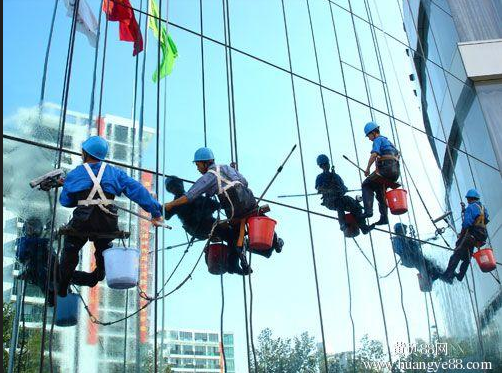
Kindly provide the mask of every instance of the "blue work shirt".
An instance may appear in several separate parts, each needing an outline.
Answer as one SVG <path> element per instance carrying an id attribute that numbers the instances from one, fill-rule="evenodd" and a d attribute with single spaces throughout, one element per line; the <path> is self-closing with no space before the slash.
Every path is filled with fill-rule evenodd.
<path id="1" fill-rule="evenodd" d="M 397 153 L 397 151 L 394 145 L 384 136 L 379 136 L 373 140 L 373 143 L 371 153 L 376 153 L 379 155 L 381 155 Z"/>
<path id="2" fill-rule="evenodd" d="M 206 173 L 197 180 L 194 184 L 185 194 L 190 203 L 196 198 L 200 196 L 204 193 L 209 197 L 218 194 L 218 184 L 216 175 L 207 171 Z M 237 171 L 233 168 L 227 165 L 220 165 L 220 172 L 222 176 L 226 179 L 230 181 L 238 181 L 247 187 L 248 183 L 244 176 Z M 216 170 L 216 165 L 212 164 L 209 168 L 211 170 Z"/>
<path id="3" fill-rule="evenodd" d="M 394 251 L 401 259 L 402 264 L 406 267 L 411 268 L 419 268 L 422 263 L 423 257 L 420 251 L 420 247 L 418 243 L 410 238 L 399 236 L 395 236 L 391 238 L 392 246 Z"/>
<path id="4" fill-rule="evenodd" d="M 481 208 L 480 207 L 482 206 L 481 202 L 477 201 L 468 204 L 464 214 L 464 218 L 462 224 L 462 228 L 465 229 L 470 227 L 473 226 L 476 220 L 479 216 L 481 212 Z M 486 207 L 484 207 L 485 223 L 488 223 L 488 220 L 489 216 Z"/>
<path id="5" fill-rule="evenodd" d="M 130 199 L 138 204 L 146 211 L 152 214 L 154 218 L 160 217 L 162 208 L 159 202 L 154 199 L 146 188 L 141 183 L 130 177 L 123 171 L 113 166 L 107 164 L 102 177 L 100 185 L 104 192 L 119 196 L 123 193 Z M 61 205 L 68 207 L 76 207 L 78 202 L 75 193 L 92 189 L 93 183 L 83 165 L 81 165 L 70 171 L 64 181 L 62 192 L 60 198 Z M 89 163 L 90 168 L 96 176 L 101 166 L 101 162 Z"/>
<path id="6" fill-rule="evenodd" d="M 317 176 L 315 184 L 315 189 L 322 193 L 331 192 L 336 195 L 343 196 L 347 192 L 347 188 L 344 184 L 343 179 L 337 174 L 335 172 L 325 171 Z M 325 190 L 318 190 L 322 188 Z M 328 191 L 325 189 L 331 189 Z"/>

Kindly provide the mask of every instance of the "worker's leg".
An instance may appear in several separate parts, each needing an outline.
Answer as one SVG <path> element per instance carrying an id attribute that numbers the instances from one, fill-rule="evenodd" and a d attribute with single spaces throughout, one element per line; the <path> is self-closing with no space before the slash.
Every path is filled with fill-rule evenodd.
<path id="1" fill-rule="evenodd" d="M 459 268 L 459 272 L 455 275 L 458 281 L 462 281 L 469 267 L 472 254 L 474 250 L 474 246 L 473 246 L 467 250 L 466 251 L 464 257 L 462 258 L 462 262 Z"/>
<path id="2" fill-rule="evenodd" d="M 79 271 L 75 271 L 72 278 L 72 283 L 81 286 L 85 286 L 92 287 L 96 286 L 98 282 L 104 280 L 105 276 L 105 267 L 104 262 L 103 251 L 113 246 L 108 238 L 103 240 L 97 240 L 94 242 L 95 250 L 94 254 L 96 267 L 92 272 Z"/>
<path id="3" fill-rule="evenodd" d="M 473 237 L 468 234 L 464 234 L 464 236 L 457 240 L 457 244 L 454 252 L 451 257 L 449 261 L 448 266 L 443 275 L 444 281 L 451 283 L 455 274 L 455 270 L 459 263 L 462 258 L 464 258 L 466 251 L 470 249 L 473 245 L 472 240 L 468 237 Z"/>
<path id="4" fill-rule="evenodd" d="M 239 227 L 235 227 L 228 225 L 218 225 L 213 232 L 213 236 L 219 238 L 227 243 L 228 249 L 228 254 L 226 266 L 226 270 L 231 274 L 233 273 L 242 274 L 243 272 L 239 265 L 239 253 L 236 248 L 239 232 Z"/>
<path id="5" fill-rule="evenodd" d="M 379 207 L 380 217 L 380 219 L 373 225 L 383 225 L 388 224 L 388 209 L 387 204 L 385 198 L 385 187 L 381 186 L 375 190 L 376 199 L 377 199 Z"/>
<path id="6" fill-rule="evenodd" d="M 364 212 L 363 216 L 364 218 L 368 218 L 373 216 L 373 208 L 374 196 L 375 184 L 367 178 L 363 181 L 362 186 L 362 195 L 364 208 Z"/>
<path id="7" fill-rule="evenodd" d="M 78 264 L 79 258 L 79 252 L 86 242 L 86 240 L 82 238 L 71 236 L 65 236 L 65 242 L 58 268 L 58 295 L 64 298 L 67 294 L 68 288 L 71 279 Z"/>
<path id="8" fill-rule="evenodd" d="M 363 216 L 362 208 L 360 204 L 353 198 L 349 196 L 344 196 L 343 200 L 345 212 L 346 211 L 350 212 L 355 218 L 359 227 L 363 234 L 367 234 L 369 232 L 369 228 L 366 222 L 366 220 Z"/>
<path id="9" fill-rule="evenodd" d="M 346 229 L 347 225 L 345 218 L 345 212 L 343 204 L 341 202 L 337 203 L 336 208 L 337 213 L 339 222 L 340 230 L 343 231 Z"/>

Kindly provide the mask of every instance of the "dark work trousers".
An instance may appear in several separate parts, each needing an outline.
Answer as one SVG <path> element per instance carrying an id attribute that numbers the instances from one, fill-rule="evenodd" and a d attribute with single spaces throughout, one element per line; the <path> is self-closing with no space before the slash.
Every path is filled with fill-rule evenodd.
<path id="1" fill-rule="evenodd" d="M 340 225 L 341 230 L 344 230 L 344 225 L 346 225 L 345 216 L 345 212 L 348 212 L 352 214 L 358 223 L 359 227 L 366 227 L 366 222 L 362 215 L 362 208 L 360 204 L 353 198 L 349 196 L 345 195 L 336 199 L 334 202 L 334 206 L 338 214 Z"/>
<path id="2" fill-rule="evenodd" d="M 75 285 L 94 287 L 97 283 L 105 278 L 105 269 L 104 264 L 103 251 L 111 247 L 111 242 L 114 240 L 110 238 L 98 239 L 94 239 L 96 267 L 93 272 L 75 271 L 79 260 L 79 252 L 89 239 L 83 237 L 69 236 L 65 236 L 65 242 L 59 266 L 59 289 L 67 289 L 71 280 Z M 89 232 L 98 234 L 100 233 L 104 234 L 118 231 L 118 217 L 106 213 L 97 206 L 85 206 L 77 207 L 74 211 L 73 216 L 68 225 L 81 233 Z M 116 213 L 117 208 L 108 206 L 109 211 Z"/>
<path id="3" fill-rule="evenodd" d="M 387 211 L 387 205 L 385 199 L 385 194 L 386 188 L 381 184 L 367 178 L 362 182 L 362 194 L 365 214 L 372 213 L 373 211 L 373 207 L 374 195 L 379 203 L 379 211 L 382 218 L 386 218 L 388 214 Z M 398 161 L 391 159 L 378 161 L 377 166 L 378 173 L 384 178 L 394 182 L 398 181 L 400 174 L 400 167 Z"/>
<path id="4" fill-rule="evenodd" d="M 228 247 L 227 270 L 230 273 L 235 273 L 242 274 L 242 269 L 239 265 L 239 257 L 243 248 L 237 248 L 237 244 L 239 236 L 240 225 L 218 225 L 213 232 L 213 237 L 217 237 L 226 242 Z M 251 253 L 269 258 L 273 254 L 274 249 L 278 247 L 278 238 L 275 232 L 271 249 L 265 250 L 258 250 L 250 249 Z"/>
<path id="5" fill-rule="evenodd" d="M 466 232 L 457 240 L 455 250 L 451 257 L 449 261 L 448 266 L 444 274 L 444 278 L 450 279 L 454 276 L 456 268 L 460 261 L 462 261 L 457 276 L 458 281 L 462 281 L 468 269 L 473 252 L 477 241 L 474 236 L 470 232 Z"/>

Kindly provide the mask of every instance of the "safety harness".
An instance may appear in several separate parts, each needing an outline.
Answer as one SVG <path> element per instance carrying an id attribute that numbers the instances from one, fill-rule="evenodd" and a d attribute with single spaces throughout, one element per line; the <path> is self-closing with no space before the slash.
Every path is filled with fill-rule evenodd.
<path id="1" fill-rule="evenodd" d="M 475 226 L 483 228 L 486 228 L 484 206 L 480 205 L 478 205 L 480 209 L 480 213 L 479 215 L 476 219 L 474 223 Z"/>
<path id="2" fill-rule="evenodd" d="M 230 203 L 231 211 L 231 216 L 226 218 L 231 219 L 234 217 L 235 209 L 232 201 L 228 193 L 228 190 L 238 184 L 243 184 L 237 180 L 233 181 L 229 180 L 221 175 L 220 169 L 220 165 L 216 165 L 216 170 L 211 169 L 207 171 L 216 176 L 218 185 L 218 197 L 220 200 L 220 203 L 224 195 Z"/>
<path id="3" fill-rule="evenodd" d="M 107 164 L 103 162 L 102 163 L 96 177 L 93 172 L 88 163 L 84 163 L 83 165 L 87 172 L 93 183 L 93 187 L 88 195 L 87 199 L 78 201 L 79 206 L 97 206 L 104 212 L 110 215 L 114 216 L 118 216 L 118 214 L 114 213 L 104 206 L 113 204 L 113 200 L 107 198 L 100 185 L 103 174 Z M 99 198 L 93 198 L 98 194 Z"/>
<path id="4" fill-rule="evenodd" d="M 377 161 L 392 160 L 399 161 L 399 152 L 397 156 L 395 155 L 390 154 L 386 155 L 382 155 L 378 157 Z"/>

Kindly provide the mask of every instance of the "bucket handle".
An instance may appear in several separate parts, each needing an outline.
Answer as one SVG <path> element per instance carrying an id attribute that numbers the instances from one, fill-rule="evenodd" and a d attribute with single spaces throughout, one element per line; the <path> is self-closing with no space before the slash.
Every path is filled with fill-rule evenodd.
<path id="1" fill-rule="evenodd" d="M 124 238 L 121 238 L 121 239 L 123 246 L 123 250 L 125 251 L 129 249 L 126 244 Z"/>

